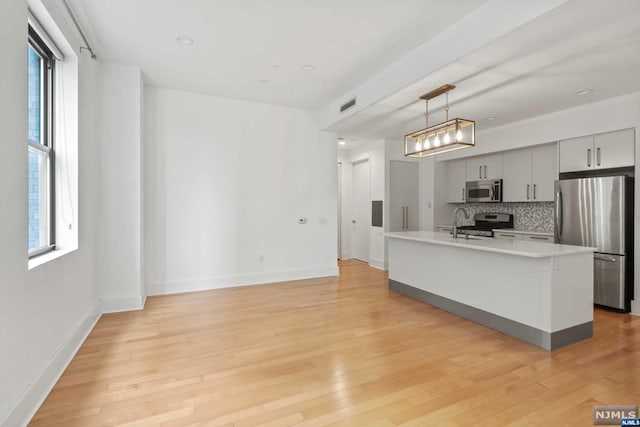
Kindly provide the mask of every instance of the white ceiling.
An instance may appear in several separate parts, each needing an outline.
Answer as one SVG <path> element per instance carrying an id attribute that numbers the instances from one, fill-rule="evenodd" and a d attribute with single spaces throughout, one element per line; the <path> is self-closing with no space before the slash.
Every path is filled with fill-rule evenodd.
<path id="1" fill-rule="evenodd" d="M 318 0 L 72 0 L 71 4 L 77 12 L 101 60 L 139 66 L 143 71 L 147 84 L 158 86 L 276 104 L 313 109 L 324 105 L 382 69 L 487 1 L 484 0 Z M 190 46 L 179 45 L 174 38 L 189 35 L 195 42 Z M 314 71 L 304 71 L 301 66 L 312 64 Z"/>
<path id="2" fill-rule="evenodd" d="M 425 124 L 425 104 L 419 96 L 445 83 L 455 84 L 457 88 L 450 93 L 450 116 L 476 120 L 480 130 L 640 90 L 640 0 L 616 0 L 612 2 L 597 0 L 572 0 L 442 69 L 334 125 L 330 129 L 345 137 L 401 139 L 406 133 L 423 128 Z M 430 101 L 431 125 L 444 121 L 443 96 Z M 576 97 L 575 92 L 583 89 L 593 89 L 594 93 Z M 498 117 L 491 121 L 484 119 L 490 116 Z"/>
<path id="3" fill-rule="evenodd" d="M 459 20 L 485 4 L 487 0 L 268 0 L 71 0 L 101 60 L 140 66 L 147 84 L 267 103 L 315 109 L 329 104 L 447 28 L 461 31 Z M 640 0 L 569 0 L 558 7 L 379 101 L 328 128 L 347 139 L 367 140 L 385 138 L 401 139 L 404 134 L 424 127 L 424 103 L 419 96 L 445 83 L 455 84 L 457 88 L 450 94 L 451 116 L 475 120 L 480 130 L 640 90 Z M 443 96 L 430 102 L 431 123 L 444 121 Z M 194 45 L 184 47 L 174 40 L 180 34 L 194 38 Z M 577 97 L 574 92 L 589 88 L 595 92 Z M 314 71 L 303 71 L 302 65 L 313 64 Z M 491 121 L 485 120 L 489 115 L 498 118 Z"/>

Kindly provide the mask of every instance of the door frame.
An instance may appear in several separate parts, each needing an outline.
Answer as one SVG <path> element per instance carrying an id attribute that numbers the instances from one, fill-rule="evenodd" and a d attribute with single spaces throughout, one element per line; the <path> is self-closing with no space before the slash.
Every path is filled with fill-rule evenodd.
<path id="1" fill-rule="evenodd" d="M 338 208 L 337 235 L 337 258 L 338 260 L 342 259 L 342 185 L 343 187 L 342 178 L 342 162 L 338 161 L 337 164 L 338 191 L 337 210 Z"/>

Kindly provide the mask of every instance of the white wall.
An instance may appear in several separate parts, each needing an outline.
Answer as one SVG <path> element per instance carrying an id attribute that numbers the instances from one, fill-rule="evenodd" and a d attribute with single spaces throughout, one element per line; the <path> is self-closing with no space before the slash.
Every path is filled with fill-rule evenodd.
<path id="1" fill-rule="evenodd" d="M 0 340 L 2 347 L 0 354 L 0 425 L 17 426 L 24 424 L 36 409 L 65 366 L 68 359 L 98 316 L 97 296 L 93 278 L 93 246 L 97 213 L 98 173 L 94 165 L 98 162 L 96 142 L 93 132 L 96 115 L 93 107 L 95 63 L 79 53 L 79 86 L 78 91 L 79 113 L 79 248 L 74 251 L 31 270 L 27 269 L 27 145 L 27 84 L 26 80 L 27 4 L 26 0 L 2 0 L 0 4 L 0 50 L 2 54 L 2 77 L 0 81 L 0 144 L 2 151 L 0 159 L 0 234 L 2 241 L 0 249 Z M 73 46 L 80 45 L 59 11 L 51 2 L 47 2 L 53 16 Z"/>
<path id="2" fill-rule="evenodd" d="M 335 135 L 318 131 L 307 112 L 302 110 L 190 93 L 147 87 L 145 91 L 144 194 L 145 275 L 149 295 L 322 276 L 337 275 L 337 184 Z M 307 218 L 307 224 L 299 225 L 298 218 Z"/>
<path id="3" fill-rule="evenodd" d="M 636 249 L 640 247 L 640 184 L 637 180 L 640 176 L 640 151 L 638 141 L 640 126 L 640 92 L 626 95 L 529 119 L 519 122 L 478 132 L 476 136 L 476 148 L 461 150 L 439 156 L 437 161 L 466 157 L 487 153 L 537 145 L 575 137 L 600 133 L 629 128 L 635 128 L 636 140 L 635 163 L 636 167 L 635 202 L 635 292 L 636 300 L 632 304 L 632 313 L 640 315 L 640 251 Z M 441 180 L 436 180 L 434 188 L 434 200 L 439 201 L 441 205 L 436 207 L 438 213 L 447 215 L 448 210 L 444 203 L 444 187 Z M 450 224 L 451 220 L 442 220 L 445 224 Z"/>
<path id="4" fill-rule="evenodd" d="M 140 69 L 133 67 L 100 63 L 97 86 L 99 115 L 98 130 L 100 141 L 100 167 L 101 174 L 99 203 L 100 221 L 97 244 L 97 256 L 100 261 L 96 265 L 96 276 L 103 313 L 138 309 L 142 308 L 145 295 L 142 267 L 142 102 L 143 84 Z"/>

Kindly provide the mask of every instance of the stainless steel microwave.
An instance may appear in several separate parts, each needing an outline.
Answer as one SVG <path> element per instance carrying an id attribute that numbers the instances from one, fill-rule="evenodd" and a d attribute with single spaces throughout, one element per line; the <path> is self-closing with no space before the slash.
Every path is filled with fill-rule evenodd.
<path id="1" fill-rule="evenodd" d="M 470 181 L 466 182 L 466 196 L 465 198 L 466 202 L 502 202 L 502 179 L 496 180 L 488 180 Z"/>

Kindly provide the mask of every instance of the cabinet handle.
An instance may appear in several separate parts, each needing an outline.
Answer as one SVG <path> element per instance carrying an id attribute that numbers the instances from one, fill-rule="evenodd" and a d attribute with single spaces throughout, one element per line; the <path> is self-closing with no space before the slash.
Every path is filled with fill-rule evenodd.
<path id="1" fill-rule="evenodd" d="M 462 199 L 464 202 L 465 198 L 465 188 L 462 188 Z"/>
<path id="2" fill-rule="evenodd" d="M 409 227 L 409 213 L 408 208 L 407 206 L 405 211 L 406 213 L 406 228 L 408 231 Z"/>
<path id="3" fill-rule="evenodd" d="M 533 198 L 535 201 L 536 197 L 536 184 L 533 184 Z"/>
<path id="4" fill-rule="evenodd" d="M 482 166 L 479 166 L 479 179 L 482 179 Z"/>
<path id="5" fill-rule="evenodd" d="M 526 197 L 528 201 L 530 198 L 530 186 L 531 185 L 527 184 L 526 189 Z"/>
<path id="6" fill-rule="evenodd" d="M 508 234 L 500 233 L 497 235 L 504 237 L 510 237 L 515 238 L 515 235 L 511 234 Z"/>
<path id="7" fill-rule="evenodd" d="M 543 240 L 547 241 L 550 240 L 546 237 L 536 236 L 529 236 L 530 239 L 539 240 Z"/>
<path id="8" fill-rule="evenodd" d="M 402 228 L 403 230 L 406 229 L 405 212 L 405 208 L 403 205 L 402 210 L 402 221 L 403 223 Z"/>
<path id="9" fill-rule="evenodd" d="M 484 177 L 486 180 L 487 176 L 487 165 L 484 165 Z"/>
<path id="10" fill-rule="evenodd" d="M 587 152 L 587 166 L 590 167 L 591 167 L 591 149 L 588 149 Z"/>
<path id="11" fill-rule="evenodd" d="M 599 146 L 596 151 L 597 162 L 597 166 L 600 166 L 601 164 L 601 149 Z"/>

